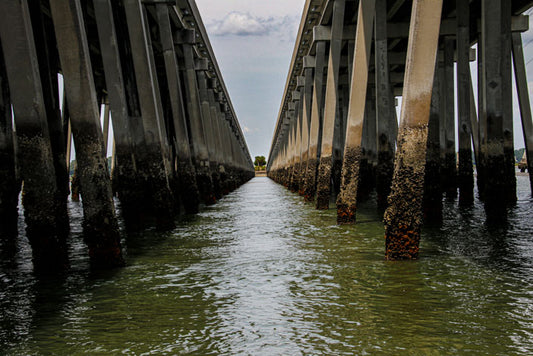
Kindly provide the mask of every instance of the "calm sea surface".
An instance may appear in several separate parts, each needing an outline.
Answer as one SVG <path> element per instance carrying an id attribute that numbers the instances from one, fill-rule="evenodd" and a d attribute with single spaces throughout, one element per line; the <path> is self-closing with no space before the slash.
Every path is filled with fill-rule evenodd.
<path id="1" fill-rule="evenodd" d="M 71 243 L 71 270 L 63 276 L 41 280 L 33 275 L 28 242 L 22 233 L 15 253 L 0 245 L 0 355 L 27 355 L 122 354 L 130 355 L 175 354 L 217 355 L 384 354 L 483 354 L 490 355 L 533 354 L 533 202 L 526 177 L 518 177 L 519 202 L 509 213 L 509 226 L 496 228 L 486 224 L 482 205 L 461 211 L 454 203 L 446 203 L 443 227 L 426 227 L 423 233 L 420 260 L 407 262 L 385 262 L 383 226 L 372 202 L 362 204 L 356 226 L 336 226 L 335 211 L 317 211 L 309 204 L 267 178 L 256 178 L 196 216 L 182 218 L 174 231 L 167 233 L 147 232 L 126 237 L 127 267 L 112 272 L 91 273 L 80 231 L 81 207 L 73 202 L 70 207 L 73 224 Z"/>

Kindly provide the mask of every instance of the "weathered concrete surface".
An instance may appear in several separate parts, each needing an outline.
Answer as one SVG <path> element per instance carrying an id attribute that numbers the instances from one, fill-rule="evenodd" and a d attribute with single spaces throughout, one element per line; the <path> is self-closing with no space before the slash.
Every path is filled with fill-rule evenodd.
<path id="1" fill-rule="evenodd" d="M 377 157 L 376 182 L 377 200 L 378 208 L 384 210 L 387 205 L 387 198 L 390 193 L 390 189 L 394 168 L 394 164 L 395 144 L 397 132 L 397 124 L 395 106 L 395 102 L 390 82 L 388 54 L 387 25 L 387 0 L 376 0 L 375 27 L 375 55 L 376 89 L 376 108 L 377 130 Z"/>
<path id="2" fill-rule="evenodd" d="M 472 138 L 470 87 L 471 78 L 469 58 L 470 46 L 470 9 L 469 2 L 461 1 L 456 1 L 457 11 L 457 81 L 458 103 L 458 120 L 459 142 L 459 158 L 458 173 L 459 203 L 463 206 L 467 206 L 473 204 L 474 200 L 474 183 L 471 142 Z"/>
<path id="3" fill-rule="evenodd" d="M 362 149 L 359 145 L 358 147 L 350 147 L 345 150 L 343 164 L 342 173 L 343 179 L 341 191 L 337 198 L 337 224 L 352 224 L 356 222 L 357 198 L 357 192 L 360 176 L 359 171 L 362 153 Z"/>
<path id="4" fill-rule="evenodd" d="M 323 113 L 322 108 L 324 100 L 323 92 L 324 94 L 323 86 L 326 62 L 326 43 L 323 41 L 316 43 L 315 68 L 314 75 L 313 92 L 310 127 L 309 142 L 309 150 L 304 192 L 304 199 L 309 202 L 314 200 L 316 191 L 316 180 L 318 172 L 318 159 L 320 151 L 322 135 L 322 131 Z"/>
<path id="5" fill-rule="evenodd" d="M 142 125 L 143 133 L 137 136 L 139 151 L 137 155 L 139 174 L 139 178 L 144 196 L 143 201 L 148 202 L 147 207 L 155 218 L 157 227 L 162 230 L 171 229 L 174 225 L 174 198 L 170 188 L 171 170 L 169 159 L 169 147 L 164 125 L 158 83 L 150 37 L 145 20 L 145 14 L 144 5 L 135 0 L 123 0 L 127 27 L 132 52 L 136 54 L 132 58 Z"/>
<path id="6" fill-rule="evenodd" d="M 360 172 L 363 149 L 362 145 L 363 137 L 363 126 L 369 127 L 369 121 L 373 119 L 375 124 L 375 114 L 371 119 L 367 105 L 367 97 L 368 71 L 372 38 L 373 16 L 375 8 L 375 1 L 371 0 L 359 3 L 358 17 L 352 71 L 347 118 L 347 123 L 345 144 L 341 178 L 342 180 L 340 192 L 337 198 L 337 223 L 342 224 L 355 223 L 358 187 L 362 182 Z M 375 136 L 367 132 L 367 137 L 372 136 L 375 144 Z M 377 130 L 374 124 L 373 129 L 374 134 Z"/>
<path id="7" fill-rule="evenodd" d="M 0 13 L 9 14 L 0 24 L 0 34 L 9 86 L 17 131 L 18 153 L 21 177 L 24 181 L 23 204 L 27 227 L 26 232 L 32 248 L 34 266 L 42 271 L 64 268 L 67 264 L 64 223 L 64 215 L 60 213 L 65 210 L 66 201 L 59 199 L 61 194 L 57 182 L 43 94 L 35 46 L 29 11 L 26 0 L 21 2 L 0 2 Z"/>
<path id="8" fill-rule="evenodd" d="M 320 210 L 324 210 L 329 209 L 330 198 L 331 194 L 331 172 L 333 168 L 333 160 L 331 156 L 327 156 L 325 157 L 320 157 L 318 173 L 317 179 L 316 202 L 316 208 Z"/>
<path id="9" fill-rule="evenodd" d="M 513 59 L 515 74 L 515 80 L 517 84 L 517 89 L 519 101 L 523 132 L 526 149 L 527 164 L 529 175 L 531 191 L 533 195 L 533 122 L 529 97 L 528 85 L 526 71 L 523 49 L 522 38 L 520 33 L 512 33 L 513 51 Z"/>
<path id="10" fill-rule="evenodd" d="M 437 74 L 434 79 L 428 128 L 427 148 L 424 183 L 424 191 L 423 212 L 424 222 L 437 224 L 442 222 L 442 198 L 441 175 L 441 157 L 440 134 L 439 130 L 440 126 L 440 94 L 439 75 Z"/>
<path id="11" fill-rule="evenodd" d="M 447 37 L 444 40 L 444 54 L 442 86 L 443 90 L 439 94 L 444 99 L 444 103 L 440 111 L 444 113 L 443 119 L 444 129 L 444 153 L 443 166 L 441 171 L 442 187 L 446 194 L 447 199 L 455 199 L 457 195 L 457 161 L 455 145 L 455 121 L 454 78 L 454 51 L 455 39 Z"/>
<path id="12" fill-rule="evenodd" d="M 339 75 L 343 38 L 343 32 L 345 8 L 345 0 L 335 0 L 333 6 L 330 46 L 330 50 L 328 62 L 326 88 L 324 106 L 324 116 L 322 128 L 321 157 L 320 155 L 319 166 L 316 189 L 317 193 L 316 209 L 328 209 L 332 185 L 336 183 L 340 186 L 340 170 L 342 166 L 342 158 L 340 152 L 341 146 L 339 142 L 341 121 L 343 121 L 340 114 L 339 95 Z M 332 175 L 334 179 L 332 183 Z"/>
<path id="13" fill-rule="evenodd" d="M 113 190 L 120 198 L 122 215 L 125 221 L 126 230 L 135 231 L 140 230 L 145 226 L 147 210 L 139 203 L 145 199 L 141 181 L 137 175 L 137 164 L 134 144 L 135 126 L 139 119 L 135 117 L 137 109 L 133 108 L 138 99 L 132 100 L 132 95 L 128 93 L 126 78 L 123 74 L 127 61 L 121 60 L 120 45 L 125 46 L 127 41 L 118 41 L 118 31 L 128 32 L 120 28 L 120 24 L 115 24 L 113 13 L 118 10 L 115 3 L 114 9 L 110 0 L 94 0 L 93 2 L 105 76 L 109 105 L 112 112 L 112 120 L 115 146 L 115 165 L 112 178 Z"/>
<path id="14" fill-rule="evenodd" d="M 20 183 L 17 179 L 14 140 L 12 122 L 12 117 L 9 87 L 2 48 L 0 44 L 0 180 L 2 183 L 0 186 L 0 222 L 0 239 L 10 239 L 17 234 L 18 207 L 18 198 L 20 191 Z"/>
<path id="15" fill-rule="evenodd" d="M 398 151 L 396 155 L 395 168 L 391 193 L 389 197 L 389 204 L 384 217 L 385 226 L 386 256 L 388 260 L 413 259 L 418 258 L 420 234 L 422 222 L 422 207 L 428 124 L 431 100 L 442 5 L 442 0 L 421 0 L 413 3 L 404 88 L 404 93 L 402 105 L 401 124 L 398 136 Z"/>
<path id="16" fill-rule="evenodd" d="M 509 109 L 509 82 L 511 78 L 511 68 L 505 64 L 510 58 L 510 43 L 506 40 L 507 32 L 511 30 L 506 25 L 508 15 L 510 22 L 510 15 L 507 1 L 499 0 L 487 0 L 482 3 L 482 22 L 483 26 L 482 49 L 482 57 L 484 61 L 482 67 L 483 100 L 481 125 L 484 132 L 482 140 L 483 155 L 484 181 L 483 194 L 488 221 L 492 222 L 506 219 L 507 212 L 506 207 L 515 202 L 516 177 L 509 177 L 509 150 L 512 150 L 512 137 L 510 146 L 508 136 L 512 134 L 512 128 L 509 132 L 508 122 L 512 113 Z"/>
<path id="17" fill-rule="evenodd" d="M 121 251 L 118 224 L 115 215 L 110 178 L 107 166 L 107 161 L 103 151 L 103 137 L 100 125 L 100 117 L 97 105 L 96 94 L 81 6 L 79 0 L 65 1 L 51 0 L 50 4 L 63 76 L 65 81 L 65 88 L 69 101 L 69 110 L 73 136 L 75 141 L 77 162 L 81 185 L 83 188 L 84 238 L 89 248 L 89 253 L 93 266 L 101 267 L 120 266 L 124 264 Z"/>
<path id="18" fill-rule="evenodd" d="M 427 132 L 427 124 L 416 127 L 401 127 L 398 138 L 399 148 L 396 157 L 397 163 L 395 169 L 389 204 L 384 216 L 386 244 L 386 258 L 389 260 L 414 259 L 418 258 L 420 234 L 422 223 L 422 202 L 424 178 Z"/>

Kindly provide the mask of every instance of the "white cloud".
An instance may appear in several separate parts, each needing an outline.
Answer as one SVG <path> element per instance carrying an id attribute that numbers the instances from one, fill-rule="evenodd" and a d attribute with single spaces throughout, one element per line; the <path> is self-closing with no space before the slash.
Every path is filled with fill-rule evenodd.
<path id="1" fill-rule="evenodd" d="M 213 20 L 208 26 L 209 32 L 216 36 L 225 36 L 229 35 L 242 36 L 264 36 L 276 34 L 282 34 L 293 33 L 298 26 L 298 16 L 263 17 L 255 16 L 247 12 L 232 11 L 220 20 Z"/>

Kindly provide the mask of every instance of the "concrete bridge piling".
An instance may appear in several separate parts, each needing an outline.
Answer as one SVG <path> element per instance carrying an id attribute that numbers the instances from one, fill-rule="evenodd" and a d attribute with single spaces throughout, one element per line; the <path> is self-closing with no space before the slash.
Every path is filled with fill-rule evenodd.
<path id="1" fill-rule="evenodd" d="M 68 266 L 67 250 L 68 226 L 67 198 L 69 190 L 68 181 L 71 158 L 76 160 L 76 171 L 80 181 L 84 220 L 84 237 L 93 267 L 106 268 L 124 265 L 111 181 L 120 202 L 126 229 L 138 230 L 153 224 L 160 229 L 172 229 L 178 212 L 197 213 L 201 204 L 211 204 L 254 176 L 253 164 L 197 7 L 193 0 L 156 1 L 152 0 L 36 0 L 1 1 L 0 10 L 7 16 L 0 24 L 0 162 L 0 237 L 6 241 L 14 241 L 17 231 L 19 193 L 22 185 L 22 204 L 36 270 L 47 271 Z M 112 173 L 108 166 L 108 140 L 111 125 L 113 130 Z M 71 156 L 71 138 L 75 144 L 75 155 Z"/>
<path id="2" fill-rule="evenodd" d="M 528 161 L 531 156 L 532 122 L 521 34 L 528 29 L 528 17 L 522 14 L 533 6 L 533 2 L 524 0 L 451 0 L 307 0 L 301 22 L 269 155 L 267 170 L 271 178 L 294 189 L 294 182 L 298 182 L 306 201 L 314 202 L 317 209 L 327 209 L 335 197 L 339 224 L 356 222 L 357 200 L 376 188 L 378 209 L 385 210 L 386 257 L 391 260 L 417 258 L 422 221 L 442 221 L 442 198 L 454 201 L 459 195 L 459 206 L 471 206 L 474 202 L 474 180 L 477 176 L 479 197 L 484 203 L 488 221 L 505 220 L 507 208 L 516 201 L 512 105 L 512 67 L 516 81 Z M 300 100 L 312 110 L 301 115 L 294 114 Z M 477 62 L 478 82 L 472 83 L 471 62 Z M 399 124 L 396 118 L 396 97 L 403 99 Z"/>

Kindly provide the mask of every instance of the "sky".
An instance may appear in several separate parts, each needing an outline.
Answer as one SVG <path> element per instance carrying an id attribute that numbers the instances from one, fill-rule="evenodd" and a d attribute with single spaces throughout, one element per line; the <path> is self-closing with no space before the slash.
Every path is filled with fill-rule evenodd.
<path id="1" fill-rule="evenodd" d="M 287 77 L 305 0 L 196 0 L 225 83 L 252 156 L 268 156 L 273 133 Z"/>
<path id="2" fill-rule="evenodd" d="M 195 0 L 199 9 L 206 28 L 232 102 L 246 139 L 252 158 L 259 155 L 268 156 L 273 133 L 283 93 L 305 0 Z M 533 92 L 533 30 L 523 33 L 523 40 L 529 81 L 530 97 Z M 518 104 L 515 91 L 513 95 L 515 148 L 524 147 Z M 472 68 L 472 76 L 475 84 L 478 80 L 474 62 Z M 530 19 L 530 28 L 533 28 L 533 15 Z"/>

